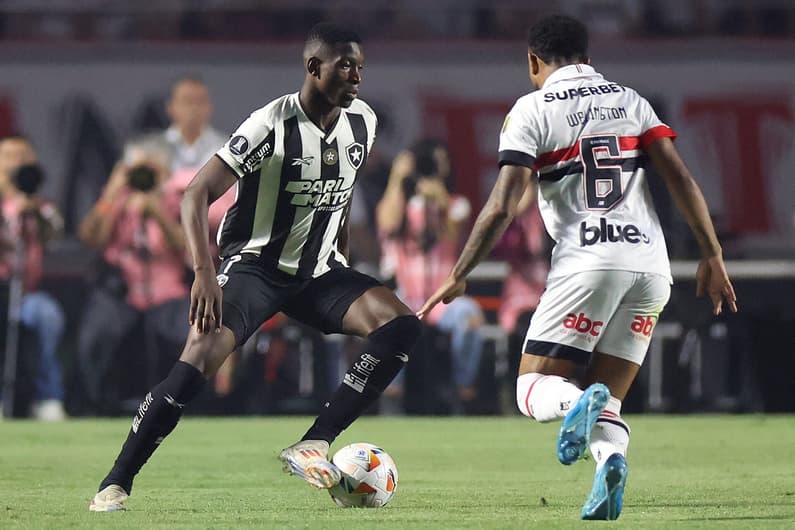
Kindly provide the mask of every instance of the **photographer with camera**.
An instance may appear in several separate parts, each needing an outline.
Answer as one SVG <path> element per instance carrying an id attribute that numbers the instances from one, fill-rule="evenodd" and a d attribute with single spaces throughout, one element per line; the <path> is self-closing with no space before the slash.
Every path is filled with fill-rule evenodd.
<path id="1" fill-rule="evenodd" d="M 147 364 L 147 380 L 159 377 L 159 366 L 168 364 L 156 354 L 160 351 L 176 351 L 177 347 L 159 348 L 161 341 L 170 346 L 183 343 L 187 333 L 183 322 L 188 303 L 188 289 L 183 279 L 185 271 L 185 239 L 179 220 L 178 198 L 164 192 L 163 185 L 171 174 L 171 149 L 160 137 L 146 136 L 129 142 L 125 147 L 122 160 L 115 167 L 98 201 L 81 224 L 79 234 L 82 241 L 101 252 L 102 257 L 78 339 L 78 353 L 85 384 L 86 397 L 94 413 L 106 414 L 115 412 L 115 402 L 109 396 L 115 389 L 108 382 L 113 364 L 122 341 L 135 326 L 141 326 Z"/>
<path id="2" fill-rule="evenodd" d="M 20 338 L 20 325 L 36 337 L 35 348 L 38 354 L 32 412 L 37 419 L 54 421 L 66 418 L 63 405 L 64 393 L 61 363 L 57 356 L 57 350 L 64 332 L 64 313 L 57 301 L 50 294 L 37 289 L 42 276 L 44 247 L 49 240 L 61 233 L 63 220 L 55 207 L 39 195 L 39 189 L 44 180 L 44 174 L 37 162 L 36 152 L 30 140 L 22 136 L 9 136 L 0 140 L 0 311 L 2 315 L 4 342 L 6 352 L 4 379 L 7 394 L 5 414 L 10 416 L 17 407 L 13 406 L 15 387 L 24 386 L 28 382 L 16 380 L 17 366 L 29 362 L 24 356 L 30 344 Z"/>
<path id="3" fill-rule="evenodd" d="M 409 307 L 416 310 L 422 307 L 425 299 L 445 277 L 457 258 L 461 243 L 461 237 L 470 217 L 471 207 L 467 198 L 449 193 L 447 183 L 452 170 L 447 149 L 442 143 L 432 139 L 424 139 L 417 142 L 412 149 L 399 153 L 393 163 L 386 191 L 376 210 L 378 230 L 382 243 L 382 274 L 394 277 L 399 294 Z M 450 336 L 450 344 L 452 379 L 455 389 L 452 405 L 455 412 L 468 412 L 477 396 L 477 382 L 483 347 L 483 339 L 479 330 L 484 321 L 482 310 L 473 298 L 461 297 L 447 305 L 441 304 L 424 320 Z M 401 394 L 397 381 L 390 390 L 394 394 Z"/>

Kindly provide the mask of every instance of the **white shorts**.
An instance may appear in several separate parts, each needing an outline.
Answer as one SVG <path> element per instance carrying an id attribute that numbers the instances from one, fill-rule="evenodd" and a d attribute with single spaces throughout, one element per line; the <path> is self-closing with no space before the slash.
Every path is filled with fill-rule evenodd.
<path id="1" fill-rule="evenodd" d="M 549 280 L 532 319 L 526 336 L 524 353 L 567 359 L 584 365 L 589 361 L 591 352 L 596 351 L 630 361 L 640 365 L 644 360 L 655 324 L 670 296 L 670 284 L 666 278 L 657 274 L 610 270 L 598 270 L 583 272 Z"/>

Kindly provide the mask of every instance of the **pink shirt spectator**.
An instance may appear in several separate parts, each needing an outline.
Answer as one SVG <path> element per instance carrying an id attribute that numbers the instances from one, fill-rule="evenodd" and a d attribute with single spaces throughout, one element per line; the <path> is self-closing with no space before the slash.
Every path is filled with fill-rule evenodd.
<path id="1" fill-rule="evenodd" d="M 216 235 L 222 220 L 228 209 L 236 202 L 236 185 L 230 188 L 226 193 L 210 205 L 208 216 L 210 235 L 210 244 L 212 255 L 218 260 L 218 252 Z M 176 170 L 166 183 L 165 188 L 166 199 L 168 204 L 175 204 L 178 212 L 180 202 L 185 190 L 194 177 L 198 169 L 194 168 L 185 168 Z M 217 265 L 220 261 L 215 261 Z"/>
<path id="2" fill-rule="evenodd" d="M 427 249 L 423 249 L 423 242 L 428 232 L 432 233 L 440 229 L 440 223 L 444 221 L 444 212 L 435 212 L 439 215 L 427 215 L 434 212 L 426 211 L 424 198 L 414 195 L 406 206 L 406 232 L 404 237 L 382 234 L 383 267 L 388 274 L 394 274 L 399 294 L 408 307 L 415 311 L 420 309 L 426 300 L 446 278 L 458 258 L 459 242 L 447 240 L 437 241 Z M 450 195 L 448 213 L 454 218 L 464 218 L 469 215 L 470 208 L 468 200 L 462 196 Z M 447 306 L 439 303 L 426 318 L 433 324 L 438 323 Z"/>
<path id="3" fill-rule="evenodd" d="M 35 290 L 41 280 L 43 268 L 43 245 L 38 236 L 38 221 L 32 216 L 27 216 L 24 223 L 24 231 L 20 216 L 20 212 L 23 205 L 22 197 L 18 195 L 7 195 L 2 200 L 2 226 L 0 226 L 0 279 L 6 281 L 10 279 L 15 258 L 15 244 L 24 238 L 26 244 L 24 262 L 22 266 L 24 270 L 24 292 L 30 292 Z M 46 209 L 55 209 L 50 203 L 44 203 L 41 207 L 43 213 L 46 217 Z"/>
<path id="4" fill-rule="evenodd" d="M 155 219 L 143 216 L 141 212 L 128 205 L 118 214 L 109 245 L 105 250 L 104 257 L 107 262 L 120 268 L 124 275 L 128 288 L 127 303 L 137 309 L 142 311 L 175 299 L 188 297 L 188 289 L 184 282 L 185 263 L 183 254 L 174 250 L 169 244 L 161 227 Z M 179 210 L 167 203 L 163 210 L 175 219 L 179 218 Z M 126 203 L 126 197 L 121 197 L 117 203 L 122 204 Z"/>
<path id="5" fill-rule="evenodd" d="M 546 278 L 549 267 L 547 255 L 545 251 L 545 236 L 543 223 L 537 207 L 533 206 L 517 216 L 494 248 L 492 256 L 507 261 L 510 267 L 509 273 L 504 282 L 498 317 L 499 324 L 507 333 L 512 333 L 521 314 L 535 309 L 545 288 Z"/>

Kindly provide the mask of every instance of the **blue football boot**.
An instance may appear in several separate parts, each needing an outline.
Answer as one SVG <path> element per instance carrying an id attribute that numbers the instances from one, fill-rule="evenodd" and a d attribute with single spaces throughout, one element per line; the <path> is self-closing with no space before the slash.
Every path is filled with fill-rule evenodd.
<path id="1" fill-rule="evenodd" d="M 570 465 L 582 457 L 589 444 L 592 429 L 598 417 L 607 405 L 610 395 L 608 388 L 599 382 L 589 386 L 563 420 L 559 433 L 557 443 L 557 455 L 560 462 L 565 465 Z"/>
<path id="2" fill-rule="evenodd" d="M 618 518 L 622 510 L 623 494 L 628 473 L 628 469 L 625 457 L 618 453 L 613 453 L 605 462 L 603 466 L 596 471 L 591 492 L 582 509 L 581 518 L 585 520 L 614 520 Z"/>

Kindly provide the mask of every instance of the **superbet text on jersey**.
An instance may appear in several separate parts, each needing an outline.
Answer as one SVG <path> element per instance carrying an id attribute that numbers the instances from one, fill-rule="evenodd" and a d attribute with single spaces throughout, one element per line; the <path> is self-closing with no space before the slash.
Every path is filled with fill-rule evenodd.
<path id="1" fill-rule="evenodd" d="M 556 243 L 553 253 L 550 277 L 559 277 L 586 270 L 622 270 L 660 274 L 671 281 L 670 267 L 663 233 L 649 193 L 644 170 L 648 162 L 643 149 L 661 137 L 675 138 L 675 133 L 658 118 L 648 102 L 632 89 L 607 80 L 588 65 L 578 64 L 560 68 L 550 75 L 542 88 L 519 99 L 506 118 L 500 137 L 499 162 L 527 166 L 537 172 L 539 187 L 538 205 L 547 230 Z"/>

